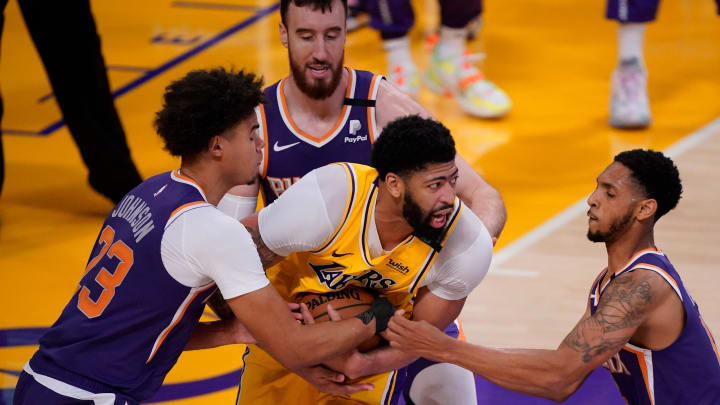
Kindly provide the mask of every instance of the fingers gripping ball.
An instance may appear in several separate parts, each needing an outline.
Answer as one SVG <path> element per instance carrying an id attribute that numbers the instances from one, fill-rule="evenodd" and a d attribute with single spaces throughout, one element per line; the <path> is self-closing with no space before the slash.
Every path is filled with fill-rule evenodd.
<path id="1" fill-rule="evenodd" d="M 298 295 L 297 303 L 305 303 L 316 322 L 328 322 L 330 319 L 327 309 L 327 304 L 332 304 L 332 306 L 340 315 L 342 319 L 348 319 L 367 311 L 371 309 L 375 296 L 374 292 L 368 289 L 353 287 L 349 287 L 343 290 L 331 292 L 323 294 L 314 294 L 310 293 Z M 379 335 L 376 335 L 361 343 L 357 348 L 359 352 L 366 352 L 372 350 L 380 344 L 382 339 Z"/>

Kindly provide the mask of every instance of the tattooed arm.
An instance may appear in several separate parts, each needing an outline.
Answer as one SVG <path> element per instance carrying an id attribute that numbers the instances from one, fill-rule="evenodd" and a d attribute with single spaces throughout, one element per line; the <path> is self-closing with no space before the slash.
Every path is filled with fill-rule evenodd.
<path id="1" fill-rule="evenodd" d="M 590 372 L 614 355 L 627 343 L 652 312 L 674 293 L 668 283 L 655 273 L 643 270 L 636 270 L 618 277 L 611 282 L 603 294 L 597 310 L 591 317 L 588 311 L 556 350 L 516 349 L 496 349 L 475 345 L 449 338 L 426 322 L 413 322 L 398 316 L 393 317 L 386 335 L 392 346 L 411 353 L 438 361 L 454 363 L 477 373 L 499 385 L 515 391 L 562 401 L 575 391 Z"/>
<path id="2" fill-rule="evenodd" d="M 277 254 L 267 247 L 260 234 L 258 222 L 258 212 L 245 218 L 240 221 L 246 228 L 250 234 L 259 254 L 263 268 L 267 269 L 281 261 L 284 257 Z"/>

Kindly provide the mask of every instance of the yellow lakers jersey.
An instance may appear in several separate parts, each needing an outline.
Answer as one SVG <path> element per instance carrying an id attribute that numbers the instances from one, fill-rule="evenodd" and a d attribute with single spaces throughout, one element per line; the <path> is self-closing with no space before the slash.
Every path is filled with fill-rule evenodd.
<path id="1" fill-rule="evenodd" d="M 372 259 L 368 244 L 369 225 L 378 195 L 378 175 L 375 169 L 363 165 L 347 163 L 338 163 L 346 170 L 349 187 L 343 219 L 330 238 L 315 251 L 294 253 L 267 271 L 268 278 L 286 300 L 295 301 L 299 293 L 322 293 L 341 290 L 351 285 L 372 289 L 386 296 L 397 309 L 404 309 L 411 315 L 413 301 L 422 282 L 440 252 L 411 234 L 391 251 Z M 456 197 L 453 211 L 448 222 L 447 229 L 443 242 L 452 231 L 463 209 L 463 204 Z"/>

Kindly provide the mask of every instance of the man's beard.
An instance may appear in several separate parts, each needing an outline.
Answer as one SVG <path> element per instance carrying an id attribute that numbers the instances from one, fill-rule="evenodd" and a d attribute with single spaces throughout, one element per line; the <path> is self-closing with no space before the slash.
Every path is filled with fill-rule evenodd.
<path id="1" fill-rule="evenodd" d="M 290 65 L 294 80 L 300 90 L 306 95 L 312 99 L 321 100 L 328 98 L 336 89 L 342 77 L 342 68 L 344 60 L 344 51 L 337 65 L 333 66 L 326 62 L 322 61 L 314 60 L 313 63 L 318 64 L 325 64 L 331 72 L 330 81 L 328 82 L 324 80 L 312 78 L 307 79 L 305 66 L 296 65 L 292 56 L 292 52 L 290 48 L 288 53 L 289 57 Z"/>
<path id="2" fill-rule="evenodd" d="M 609 242 L 615 240 L 619 233 L 623 231 L 631 221 L 633 215 L 633 211 L 631 208 L 624 217 L 619 218 L 612 223 L 609 230 L 606 232 L 597 231 L 593 233 L 588 228 L 587 237 L 591 242 Z"/>
<path id="3" fill-rule="evenodd" d="M 422 209 L 415 201 L 409 191 L 404 195 L 403 216 L 408 223 L 414 230 L 413 234 L 420 239 L 436 250 L 440 251 L 442 239 L 445 234 L 447 223 L 441 228 L 435 228 L 430 225 L 432 219 L 432 215 L 437 212 L 454 206 L 446 204 L 425 214 Z"/>

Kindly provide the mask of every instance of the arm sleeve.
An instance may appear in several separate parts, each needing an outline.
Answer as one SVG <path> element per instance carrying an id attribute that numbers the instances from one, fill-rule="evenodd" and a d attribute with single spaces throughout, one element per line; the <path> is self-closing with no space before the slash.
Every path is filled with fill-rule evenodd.
<path id="1" fill-rule="evenodd" d="M 234 219 L 240 220 L 254 213 L 257 206 L 258 197 L 248 197 L 235 195 L 227 193 L 219 202 L 217 208 L 224 213 Z"/>
<path id="2" fill-rule="evenodd" d="M 164 264 L 169 274 L 184 286 L 197 287 L 214 281 L 225 299 L 233 298 L 262 288 L 269 284 L 261 264 L 255 245 L 245 227 L 236 220 L 225 215 L 212 206 L 203 206 L 184 213 L 166 228 L 161 244 L 161 253 Z"/>
<path id="3" fill-rule="evenodd" d="M 339 165 L 332 164 L 312 171 L 294 184 L 270 205 L 261 210 L 258 217 L 260 234 L 266 246 L 278 255 L 287 256 L 293 252 L 314 250 L 328 240 L 341 222 L 349 192 L 349 186 L 346 171 Z"/>
<path id="4" fill-rule="evenodd" d="M 492 241 L 489 233 L 483 224 L 466 206 L 464 212 L 454 230 L 446 242 L 431 270 L 423 283 L 435 295 L 446 300 L 457 300 L 468 296 L 473 289 L 483 280 L 489 269 L 492 256 Z"/>

